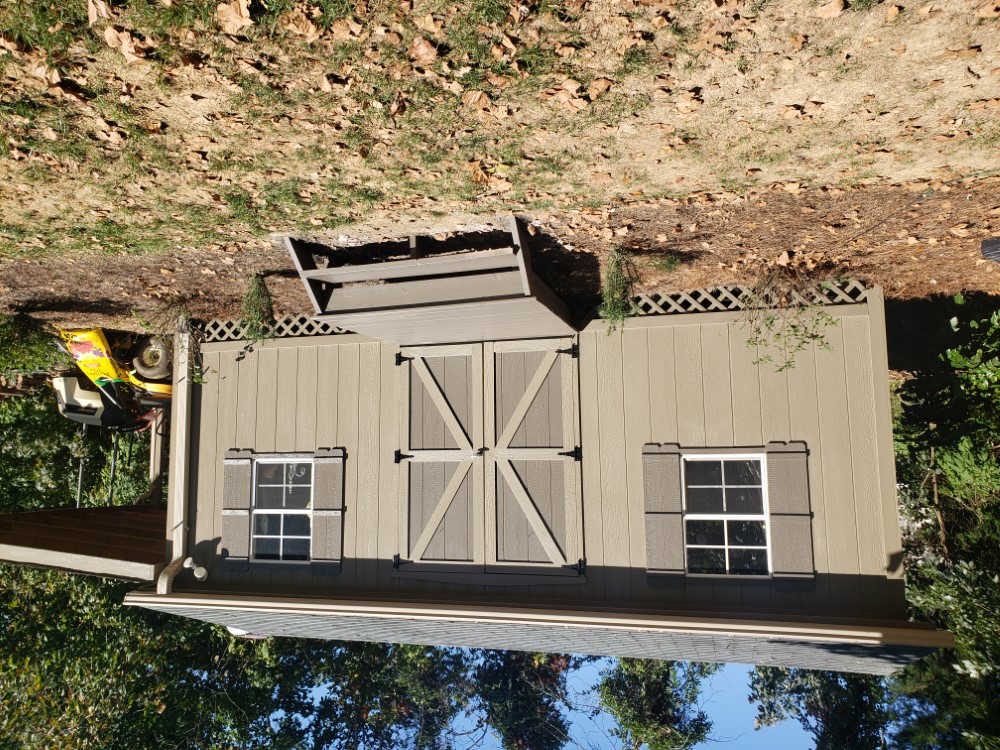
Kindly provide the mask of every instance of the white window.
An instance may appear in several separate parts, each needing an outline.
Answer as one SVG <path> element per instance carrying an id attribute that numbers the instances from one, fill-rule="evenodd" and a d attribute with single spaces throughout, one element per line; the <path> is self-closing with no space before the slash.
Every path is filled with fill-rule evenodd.
<path id="1" fill-rule="evenodd" d="M 769 534 L 767 512 L 765 457 L 759 454 L 741 455 L 687 455 L 683 457 L 684 521 L 686 565 L 688 574 L 765 576 L 770 574 Z"/>
<path id="2" fill-rule="evenodd" d="M 313 495 L 313 466 L 310 460 L 274 460 L 262 459 L 254 462 L 252 537 L 251 559 L 266 560 L 307 561 L 311 559 L 311 543 Z"/>

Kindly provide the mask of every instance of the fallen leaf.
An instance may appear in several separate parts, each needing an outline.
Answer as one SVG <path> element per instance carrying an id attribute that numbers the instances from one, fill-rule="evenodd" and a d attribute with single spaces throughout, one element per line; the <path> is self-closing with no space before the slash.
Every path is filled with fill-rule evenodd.
<path id="1" fill-rule="evenodd" d="M 277 24 L 279 28 L 285 31 L 304 38 L 305 41 L 310 43 L 320 38 L 320 29 L 300 10 L 296 9 L 285 13 L 280 16 Z"/>
<path id="2" fill-rule="evenodd" d="M 895 19 L 899 14 L 903 8 L 897 5 L 890 5 L 886 10 L 885 16 L 887 21 L 891 21 Z"/>
<path id="3" fill-rule="evenodd" d="M 416 37 L 408 48 L 407 52 L 411 60 L 421 65 L 431 65 L 437 58 L 438 54 L 436 48 L 432 44 L 422 37 Z"/>
<path id="4" fill-rule="evenodd" d="M 135 41 L 128 32 L 124 30 L 120 31 L 111 26 L 105 28 L 103 36 L 107 44 L 113 49 L 119 50 L 125 58 L 127 65 L 140 61 L 141 57 L 141 50 L 137 49 L 135 45 Z"/>
<path id="5" fill-rule="evenodd" d="M 104 0 L 87 0 L 88 22 L 88 26 L 93 26 L 99 19 L 110 20 L 112 17 L 112 12 L 108 3 Z"/>
<path id="6" fill-rule="evenodd" d="M 791 46 L 794 51 L 800 51 L 808 40 L 807 36 L 803 34 L 794 34 L 789 37 L 789 39 Z"/>
<path id="7" fill-rule="evenodd" d="M 597 78 L 593 80 L 588 88 L 587 94 L 592 102 L 608 91 L 612 85 L 612 81 L 606 78 Z"/>
<path id="8" fill-rule="evenodd" d="M 688 91 L 682 92 L 675 103 L 677 110 L 683 114 L 691 113 L 699 109 L 703 102 L 700 87 L 696 87 Z"/>
<path id="9" fill-rule="evenodd" d="M 60 84 L 61 78 L 57 70 L 53 68 L 49 68 L 45 62 L 39 62 L 28 68 L 27 72 L 32 76 L 44 82 L 51 87 Z"/>
<path id="10" fill-rule="evenodd" d="M 567 79 L 562 82 L 561 87 L 565 90 L 572 94 L 575 94 L 581 89 L 582 85 L 581 83 L 573 79 Z"/>
<path id="11" fill-rule="evenodd" d="M 481 110 L 486 109 L 490 106 L 491 102 L 489 95 L 482 91 L 478 90 L 469 90 L 463 94 L 461 100 L 464 105 Z"/>
<path id="12" fill-rule="evenodd" d="M 242 29 L 253 25 L 249 10 L 249 0 L 233 0 L 228 3 L 220 3 L 216 10 L 216 18 L 223 32 L 230 35 L 237 35 Z"/>
<path id="13" fill-rule="evenodd" d="M 427 15 L 417 17 L 414 21 L 414 25 L 419 29 L 427 32 L 431 34 L 436 34 L 441 31 L 443 27 L 443 23 L 439 20 L 435 19 L 433 15 L 428 13 Z"/>
<path id="14" fill-rule="evenodd" d="M 842 15 L 846 7 L 845 0 L 831 0 L 815 10 L 814 15 L 819 18 L 828 19 L 836 18 Z"/>

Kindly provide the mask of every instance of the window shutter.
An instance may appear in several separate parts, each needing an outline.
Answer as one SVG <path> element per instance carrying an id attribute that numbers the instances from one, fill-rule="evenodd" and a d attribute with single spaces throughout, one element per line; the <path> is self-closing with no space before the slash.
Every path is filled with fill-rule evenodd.
<path id="1" fill-rule="evenodd" d="M 314 460 L 314 480 L 312 544 L 312 559 L 316 561 L 340 561 L 342 554 L 342 529 L 345 455 L 342 448 L 317 450 Z"/>
<path id="2" fill-rule="evenodd" d="M 808 451 L 804 442 L 775 443 L 766 446 L 767 463 L 769 514 L 772 560 L 772 575 L 777 578 L 786 577 L 813 577 L 814 567 L 808 475 Z"/>
<path id="3" fill-rule="evenodd" d="M 221 557 L 233 560 L 245 560 L 249 558 L 250 535 L 250 514 L 252 494 L 252 452 L 248 450 L 228 450 L 224 458 L 223 465 L 224 472 L 221 535 Z"/>
<path id="4" fill-rule="evenodd" d="M 681 480 L 681 455 L 679 446 L 675 444 L 646 444 L 643 449 L 643 461 L 647 568 L 648 572 L 681 575 L 685 573 L 685 557 L 683 527 Z"/>

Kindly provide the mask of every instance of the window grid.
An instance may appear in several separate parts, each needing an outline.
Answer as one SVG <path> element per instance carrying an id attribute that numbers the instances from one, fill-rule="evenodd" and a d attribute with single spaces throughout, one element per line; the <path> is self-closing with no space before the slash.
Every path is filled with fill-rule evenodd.
<path id="1" fill-rule="evenodd" d="M 313 464 L 311 460 L 303 459 L 293 460 L 259 460 L 254 463 L 254 492 L 251 524 L 251 559 L 270 562 L 287 561 L 298 562 L 312 560 L 312 523 L 311 510 L 313 503 Z M 309 487 L 309 498 L 304 508 L 258 508 L 259 493 L 261 489 L 278 488 L 282 490 L 283 505 L 293 488 Z M 277 466 L 283 466 L 281 482 L 261 482 L 260 471 L 261 466 Z M 276 533 L 258 533 L 258 519 L 266 516 L 278 516 L 279 527 Z M 294 482 L 289 475 L 289 467 L 298 465 L 309 465 L 309 482 Z M 286 533 L 286 519 L 290 517 L 305 517 L 307 522 L 305 531 L 300 533 Z M 258 541 L 277 540 L 277 556 L 270 553 L 263 555 L 258 553 Z M 305 555 L 290 553 L 286 553 L 286 541 L 306 543 L 297 546 L 306 550 Z"/>
<path id="2" fill-rule="evenodd" d="M 768 511 L 766 456 L 759 454 L 697 454 L 689 456 L 682 456 L 683 474 L 682 490 L 683 494 L 685 553 L 686 567 L 690 567 L 687 550 L 722 550 L 725 564 L 725 572 L 711 573 L 686 572 L 694 576 L 738 576 L 742 578 L 762 578 L 770 576 L 771 545 Z M 762 513 L 726 513 L 727 496 L 726 489 L 761 489 Z M 692 512 L 688 510 L 688 493 L 689 489 L 721 489 L 723 494 L 723 513 Z M 753 550 L 765 552 L 767 573 L 733 573 L 729 550 Z M 688 521 L 711 521 L 722 522 L 723 544 L 694 544 L 687 541 Z M 730 544 L 729 522 L 763 522 L 765 545 L 745 545 Z M 725 461 L 754 461 L 759 469 L 760 484 L 731 484 L 726 481 L 724 465 Z M 698 462 L 719 462 L 721 466 L 721 479 L 719 484 L 687 484 L 687 468 L 689 464 Z"/>

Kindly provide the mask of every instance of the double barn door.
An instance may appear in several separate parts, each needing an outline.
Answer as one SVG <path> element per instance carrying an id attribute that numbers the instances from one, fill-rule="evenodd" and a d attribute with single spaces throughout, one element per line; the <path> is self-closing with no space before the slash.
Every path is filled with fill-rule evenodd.
<path id="1" fill-rule="evenodd" d="M 399 357 L 401 398 L 401 446 L 396 459 L 402 464 L 401 483 L 407 517 L 400 540 L 402 569 L 421 571 L 574 574 L 582 555 L 577 368 L 570 339 L 554 339 L 403 348 Z"/>

